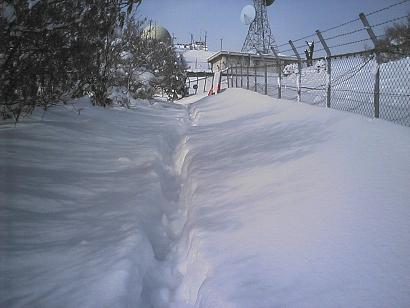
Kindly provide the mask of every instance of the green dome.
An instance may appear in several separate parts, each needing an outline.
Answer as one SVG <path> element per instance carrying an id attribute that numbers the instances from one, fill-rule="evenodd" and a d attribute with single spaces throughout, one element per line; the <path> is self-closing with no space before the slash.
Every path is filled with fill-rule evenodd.
<path id="1" fill-rule="evenodd" d="M 142 37 L 144 38 L 157 40 L 162 42 L 168 45 L 171 45 L 172 41 L 172 39 L 170 33 L 164 27 L 157 25 L 153 26 L 147 26 L 143 31 Z"/>

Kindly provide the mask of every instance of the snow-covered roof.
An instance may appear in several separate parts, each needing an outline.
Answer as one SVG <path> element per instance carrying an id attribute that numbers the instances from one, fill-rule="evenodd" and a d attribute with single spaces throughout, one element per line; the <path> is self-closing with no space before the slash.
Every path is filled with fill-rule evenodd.
<path id="1" fill-rule="evenodd" d="M 213 62 L 218 61 L 219 58 L 223 56 L 234 57 L 244 57 L 261 58 L 261 55 L 252 53 L 240 52 L 224 51 L 220 51 L 208 58 L 208 62 Z M 293 56 L 291 56 L 280 54 L 279 54 L 279 59 L 284 60 L 294 61 L 297 59 Z M 276 60 L 275 56 L 271 54 L 265 54 L 267 55 L 262 55 L 265 60 Z"/>

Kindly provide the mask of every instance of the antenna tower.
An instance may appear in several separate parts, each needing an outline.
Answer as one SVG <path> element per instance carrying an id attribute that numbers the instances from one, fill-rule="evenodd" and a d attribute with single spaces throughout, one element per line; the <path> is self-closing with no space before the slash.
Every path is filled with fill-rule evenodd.
<path id="1" fill-rule="evenodd" d="M 256 17 L 252 22 L 249 27 L 248 33 L 242 48 L 242 52 L 252 52 L 266 54 L 271 54 L 272 52 L 271 48 L 273 47 L 277 53 L 278 52 L 276 43 L 272 35 L 267 13 L 267 6 L 271 5 L 274 1 L 264 0 L 253 0 L 256 13 Z"/>

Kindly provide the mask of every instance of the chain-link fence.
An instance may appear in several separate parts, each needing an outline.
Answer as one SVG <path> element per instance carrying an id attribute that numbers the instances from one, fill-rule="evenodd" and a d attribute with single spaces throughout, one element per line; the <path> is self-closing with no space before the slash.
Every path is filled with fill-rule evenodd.
<path id="1" fill-rule="evenodd" d="M 410 55 L 406 57 L 391 59 L 387 56 L 383 56 L 383 61 L 378 60 L 378 55 L 373 50 L 356 53 L 344 54 L 327 58 L 319 58 L 314 60 L 311 66 L 307 66 L 307 61 L 302 61 L 299 66 L 297 61 L 286 66 L 280 65 L 280 61 L 276 64 L 248 67 L 230 67 L 226 74 L 229 87 L 238 87 L 251 90 L 274 97 L 302 102 L 323 107 L 328 106 L 335 109 L 358 113 L 370 117 L 378 117 L 404 125 L 410 126 Z"/>
<path id="2" fill-rule="evenodd" d="M 403 10 L 410 0 L 402 0 L 366 14 L 361 13 L 355 18 L 338 25 L 289 41 L 272 48 L 272 55 L 264 55 L 260 52 L 252 56 L 247 54 L 230 53 L 217 59 L 218 65 L 227 70 L 224 74 L 228 87 L 239 87 L 275 97 L 290 100 L 357 113 L 370 117 L 380 118 L 404 125 L 410 126 L 410 43 L 409 39 L 410 13 L 403 14 Z M 374 49 L 368 49 L 368 44 L 372 44 Z M 389 18 L 383 15 L 389 10 Z M 242 58 L 250 59 L 244 62 Z"/>

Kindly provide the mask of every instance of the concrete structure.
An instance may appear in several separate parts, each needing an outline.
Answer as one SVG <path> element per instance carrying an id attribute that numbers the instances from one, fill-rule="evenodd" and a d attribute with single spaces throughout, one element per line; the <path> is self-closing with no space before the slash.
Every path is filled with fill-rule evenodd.
<path id="1" fill-rule="evenodd" d="M 265 61 L 267 65 L 277 65 L 277 58 L 273 55 L 261 55 L 250 53 L 221 51 L 208 58 L 212 71 L 215 72 L 231 67 L 240 66 L 245 67 L 259 67 L 258 70 L 263 72 Z M 282 64 L 286 65 L 297 61 L 295 57 L 279 55 L 279 59 L 281 60 Z"/>

